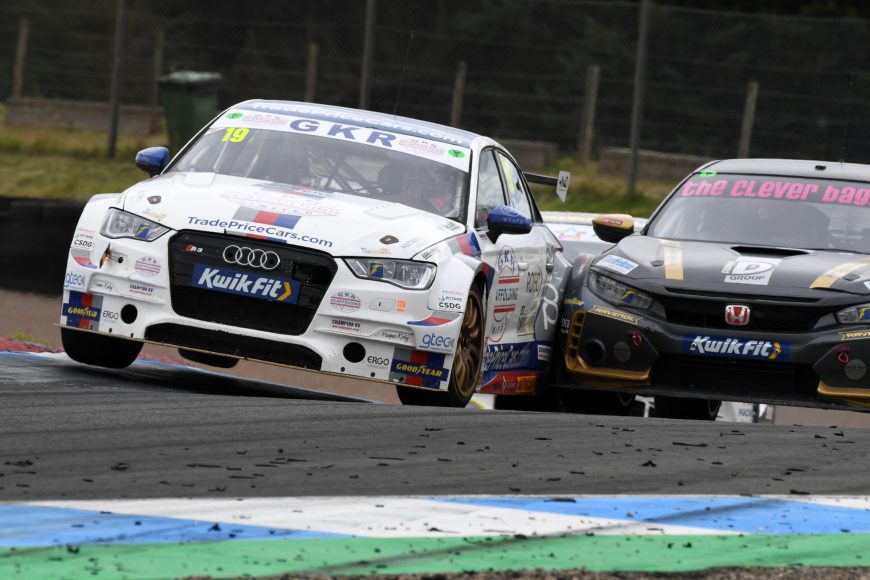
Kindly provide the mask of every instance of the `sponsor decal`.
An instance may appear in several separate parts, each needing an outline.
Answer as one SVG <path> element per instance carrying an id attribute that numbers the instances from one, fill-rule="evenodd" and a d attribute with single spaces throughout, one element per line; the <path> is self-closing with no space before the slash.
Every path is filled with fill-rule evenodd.
<path id="1" fill-rule="evenodd" d="M 641 317 L 627 313 L 596 305 L 590 310 L 590 313 L 596 314 L 632 324 L 636 325 L 638 321 L 642 319 Z"/>
<path id="2" fill-rule="evenodd" d="M 870 329 L 866 330 L 843 331 L 839 332 L 841 342 L 842 341 L 861 340 L 870 339 Z"/>
<path id="3" fill-rule="evenodd" d="M 416 237 L 401 244 L 400 247 L 403 249 L 408 249 L 414 246 L 419 244 L 425 240 L 420 237 Z"/>
<path id="4" fill-rule="evenodd" d="M 107 310 L 103 310 L 102 314 L 102 318 L 105 319 L 116 322 L 120 320 L 120 315 L 118 312 Z"/>
<path id="5" fill-rule="evenodd" d="M 62 314 L 66 319 L 65 325 L 73 327 L 92 330 L 98 330 L 101 316 L 102 297 L 87 293 L 70 291 L 68 302 L 62 304 Z"/>
<path id="6" fill-rule="evenodd" d="M 727 305 L 725 308 L 725 322 L 730 325 L 735 326 L 744 326 L 748 324 L 750 320 L 750 314 L 751 312 L 749 307 L 744 305 Z"/>
<path id="7" fill-rule="evenodd" d="M 448 372 L 444 363 L 446 355 L 401 348 L 396 347 L 390 367 L 390 380 L 410 385 L 434 388 L 439 388 L 442 382 L 447 380 Z"/>
<path id="8" fill-rule="evenodd" d="M 233 191 L 223 193 L 221 197 L 241 206 L 235 215 L 236 218 L 259 223 L 270 224 L 278 220 L 285 224 L 294 224 L 284 226 L 292 229 L 302 216 L 324 216 L 329 217 L 338 215 L 340 210 L 321 203 L 332 194 L 299 186 L 270 183 L 261 183 L 256 185 L 259 190 Z"/>
<path id="9" fill-rule="evenodd" d="M 84 275 L 73 272 L 67 271 L 65 275 L 64 284 L 64 289 L 84 289 Z"/>
<path id="10" fill-rule="evenodd" d="M 90 283 L 90 288 L 93 292 L 98 290 L 102 292 L 110 293 L 114 291 L 113 285 L 111 281 L 96 277 L 92 277 Z"/>
<path id="11" fill-rule="evenodd" d="M 503 394 L 529 394 L 534 393 L 538 378 L 536 373 L 509 371 L 493 371 L 484 373 L 483 381 L 480 393 Z"/>
<path id="12" fill-rule="evenodd" d="M 535 342 L 528 342 L 524 343 L 519 343 L 487 346 L 484 361 L 484 371 L 505 370 L 530 367 L 529 361 L 533 358 L 537 362 L 537 351 Z"/>
<path id="13" fill-rule="evenodd" d="M 243 113 L 235 111 L 231 112 L 230 112 L 225 115 L 225 118 L 230 119 L 239 119 L 243 117 Z"/>
<path id="14" fill-rule="evenodd" d="M 423 156 L 436 157 L 444 154 L 444 148 L 433 142 L 410 137 L 407 137 L 399 139 L 398 144 L 407 149 L 415 151 L 419 155 Z"/>
<path id="15" fill-rule="evenodd" d="M 395 342 L 405 344 L 409 344 L 412 342 L 413 338 L 411 334 L 399 331 L 388 329 L 382 329 L 371 335 L 371 338 L 377 338 L 392 342 Z"/>
<path id="16" fill-rule="evenodd" d="M 518 265 L 515 257 L 514 250 L 510 247 L 504 247 L 499 253 L 496 266 L 498 272 L 497 281 L 498 284 L 519 284 Z"/>
<path id="17" fill-rule="evenodd" d="M 544 277 L 539 268 L 537 271 L 527 271 L 525 279 L 526 277 L 525 291 L 535 297 L 541 290 L 543 286 Z"/>
<path id="18" fill-rule="evenodd" d="M 200 227 L 208 227 L 241 232 L 247 237 L 258 239 L 268 239 L 285 243 L 296 242 L 301 242 L 324 247 L 332 247 L 332 241 L 287 230 L 283 227 L 272 225 L 266 225 L 236 220 L 209 219 L 192 216 L 187 216 L 188 224 Z"/>
<path id="19" fill-rule="evenodd" d="M 449 290 L 442 290 L 437 301 L 438 310 L 458 312 L 462 312 L 464 301 L 466 296 L 464 292 Z"/>
<path id="20" fill-rule="evenodd" d="M 448 154 L 454 157 L 461 158 L 465 156 L 464 152 L 460 150 L 452 148 L 448 150 Z"/>
<path id="21" fill-rule="evenodd" d="M 396 302 L 396 311 L 399 312 L 403 312 L 406 310 L 407 302 L 406 300 L 398 299 Z"/>
<path id="22" fill-rule="evenodd" d="M 128 292 L 131 294 L 151 298 L 153 297 L 155 292 L 155 288 L 147 285 L 141 284 L 134 282 L 130 282 L 128 288 Z"/>
<path id="23" fill-rule="evenodd" d="M 148 256 L 143 256 L 136 261 L 134 268 L 137 274 L 144 277 L 153 277 L 159 275 L 161 270 L 161 263 L 155 258 Z"/>
<path id="24" fill-rule="evenodd" d="M 362 253 L 368 255 L 387 256 L 391 255 L 391 250 L 388 248 L 370 248 L 362 247 L 361 250 Z"/>
<path id="25" fill-rule="evenodd" d="M 389 358 L 371 355 L 366 358 L 366 363 L 369 367 L 378 368 L 389 366 L 392 360 Z"/>
<path id="26" fill-rule="evenodd" d="M 409 321 L 407 324 L 415 326 L 438 326 L 449 323 L 459 317 L 459 313 L 451 312 L 436 312 L 436 313 L 423 320 L 413 321 Z"/>
<path id="27" fill-rule="evenodd" d="M 551 358 L 551 347 L 546 345 L 539 344 L 537 347 L 537 351 L 538 361 L 549 362 Z"/>
<path id="28" fill-rule="evenodd" d="M 578 298 L 574 297 L 569 298 L 567 297 L 562 299 L 562 304 L 577 307 L 581 307 L 584 305 L 584 301 Z"/>
<path id="29" fill-rule="evenodd" d="M 278 130 L 315 135 L 326 138 L 361 143 L 384 149 L 400 151 L 420 157 L 432 158 L 444 164 L 468 171 L 468 161 L 454 155 L 445 154 L 445 144 L 427 137 L 455 142 L 459 140 L 452 136 L 444 135 L 437 130 L 410 126 L 400 121 L 392 122 L 368 119 L 364 114 L 343 114 L 321 109 L 271 103 L 259 103 L 249 106 L 253 109 L 282 113 L 281 117 L 286 118 L 286 124 L 273 127 Z M 238 126 L 238 120 L 223 117 L 214 123 L 212 127 L 219 128 Z M 464 155 L 471 152 L 458 143 L 452 148 Z M 387 129 L 393 124 L 400 133 L 393 133 Z M 247 121 L 249 112 L 245 111 L 244 120 Z M 342 118 L 346 119 L 350 124 L 342 122 Z"/>
<path id="30" fill-rule="evenodd" d="M 425 349 L 438 352 L 451 353 L 455 350 L 455 339 L 432 332 L 422 336 L 418 346 Z"/>
<path id="31" fill-rule="evenodd" d="M 698 335 L 683 335 L 683 351 L 692 354 L 756 360 L 774 360 L 783 361 L 788 360 L 790 352 L 790 344 L 771 340 L 741 339 L 730 337 Z"/>
<path id="32" fill-rule="evenodd" d="M 639 265 L 636 263 L 623 257 L 612 255 L 608 255 L 595 263 L 595 265 L 621 274 L 626 275 L 635 269 Z"/>
<path id="33" fill-rule="evenodd" d="M 351 292 L 347 291 L 340 291 L 330 296 L 330 304 L 334 309 L 345 312 L 354 312 L 360 309 L 361 303 L 359 298 Z"/>
<path id="34" fill-rule="evenodd" d="M 517 334 L 529 334 L 534 332 L 535 321 L 541 306 L 541 300 L 535 300 L 529 305 L 521 305 L 517 323 Z"/>
<path id="35" fill-rule="evenodd" d="M 379 239 L 380 243 L 387 245 L 395 244 L 400 240 L 394 236 L 390 235 L 386 235 Z M 401 247 L 405 247 L 404 245 Z"/>
<path id="36" fill-rule="evenodd" d="M 287 304 L 297 303 L 300 286 L 300 282 L 269 276 L 261 276 L 242 272 L 232 269 L 207 266 L 200 264 L 195 264 L 191 284 L 195 287 L 271 301 L 277 301 Z"/>
<path id="37" fill-rule="evenodd" d="M 343 319 L 332 319 L 330 325 L 333 330 L 337 330 L 350 333 L 358 334 L 361 330 L 361 326 L 360 322 Z"/>
<path id="38" fill-rule="evenodd" d="M 747 257 L 740 257 L 735 260 L 727 262 L 721 272 L 726 275 L 724 279 L 724 283 L 735 283 L 759 285 L 768 285 L 771 276 L 775 268 L 781 260 L 777 258 Z"/>
<path id="39" fill-rule="evenodd" d="M 79 228 L 75 230 L 73 239 L 71 243 L 71 248 L 75 248 L 89 251 L 93 250 L 95 233 L 93 230 Z"/>
<path id="40" fill-rule="evenodd" d="M 368 276 L 372 278 L 383 278 L 384 274 L 384 264 L 377 262 L 370 262 L 369 267 Z"/>
<path id="41" fill-rule="evenodd" d="M 435 246 L 422 252 L 420 256 L 422 260 L 428 260 L 439 255 L 441 251 L 439 246 Z"/>

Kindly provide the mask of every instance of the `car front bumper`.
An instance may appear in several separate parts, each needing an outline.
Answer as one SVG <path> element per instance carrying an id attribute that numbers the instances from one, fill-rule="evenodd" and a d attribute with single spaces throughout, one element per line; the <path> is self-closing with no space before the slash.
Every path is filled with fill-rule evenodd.
<path id="1" fill-rule="evenodd" d="M 618 308 L 586 293 L 582 308 L 575 310 L 570 320 L 564 353 L 566 370 L 574 386 L 596 390 L 619 389 L 639 394 L 677 396 L 855 410 L 870 410 L 870 329 L 856 325 L 832 327 L 805 333 L 767 333 L 683 326 L 645 316 L 643 311 Z"/>

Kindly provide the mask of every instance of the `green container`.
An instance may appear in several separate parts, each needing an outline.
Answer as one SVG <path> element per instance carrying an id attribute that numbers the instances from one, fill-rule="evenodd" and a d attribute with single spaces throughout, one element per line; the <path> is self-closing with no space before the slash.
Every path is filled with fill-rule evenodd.
<path id="1" fill-rule="evenodd" d="M 218 73 L 210 72 L 178 71 L 160 78 L 161 97 L 166 119 L 170 142 L 170 150 L 173 155 L 177 153 L 189 139 L 193 137 L 202 127 L 216 116 L 219 110 L 217 92 L 223 82 L 223 77 Z"/>

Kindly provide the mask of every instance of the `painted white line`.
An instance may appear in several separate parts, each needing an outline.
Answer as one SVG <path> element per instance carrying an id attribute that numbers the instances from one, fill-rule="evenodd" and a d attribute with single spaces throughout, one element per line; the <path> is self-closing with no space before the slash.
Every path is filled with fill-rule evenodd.
<path id="1" fill-rule="evenodd" d="M 598 535 L 701 535 L 731 533 L 713 529 L 637 522 L 629 520 L 576 516 L 517 509 L 479 506 L 410 497 L 345 497 L 313 498 L 260 498 L 227 500 L 193 499 L 60 501 L 33 502 L 29 505 L 93 511 L 105 511 L 119 514 L 187 519 L 228 524 L 240 524 L 290 530 L 302 530 L 367 537 L 430 537 L 511 535 L 522 534 L 527 536 L 591 533 Z"/>

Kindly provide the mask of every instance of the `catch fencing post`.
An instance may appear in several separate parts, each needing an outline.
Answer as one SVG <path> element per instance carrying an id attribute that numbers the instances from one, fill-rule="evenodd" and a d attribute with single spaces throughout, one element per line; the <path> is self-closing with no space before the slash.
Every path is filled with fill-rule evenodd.
<path id="1" fill-rule="evenodd" d="M 737 155 L 738 158 L 745 158 L 749 157 L 750 144 L 756 109 L 756 105 L 759 87 L 758 81 L 750 80 L 748 84 L 745 104 L 741 127 L 741 131 Z"/>
<path id="2" fill-rule="evenodd" d="M 162 65 L 165 42 L 165 33 L 163 29 L 157 29 L 155 36 L 155 42 L 153 54 L 152 87 L 149 97 L 149 104 L 155 107 L 158 103 L 159 91 L 159 81 L 162 75 Z"/>
<path id="3" fill-rule="evenodd" d="M 305 91 L 303 100 L 307 102 L 314 102 L 316 97 L 317 68 L 318 64 L 318 43 L 310 42 L 308 46 L 308 50 Z"/>
<path id="4" fill-rule="evenodd" d="M 644 88 L 650 11 L 652 0 L 641 0 L 639 18 L 639 28 L 634 81 L 634 93 L 632 105 L 630 136 L 630 152 L 628 186 L 628 193 L 634 193 L 637 179 L 638 161 L 638 153 L 642 121 Z"/>
<path id="5" fill-rule="evenodd" d="M 456 71 L 449 126 L 458 127 L 461 118 L 466 79 L 467 66 L 465 61 L 459 61 Z"/>
<path id="6" fill-rule="evenodd" d="M 11 97 L 21 97 L 22 95 L 29 31 L 29 20 L 23 17 L 19 22 L 19 26 L 17 43 L 13 73 L 13 83 Z"/>
<path id="7" fill-rule="evenodd" d="M 364 41 L 362 61 L 360 86 L 359 109 L 367 109 L 369 105 L 371 78 L 371 71 L 374 48 L 374 32 L 377 9 L 377 0 L 366 0 L 366 11 Z"/>
<path id="8" fill-rule="evenodd" d="M 110 97 L 111 110 L 108 147 L 108 159 L 114 159 L 116 154 L 119 115 L 120 81 L 122 65 L 122 49 L 124 41 L 126 22 L 126 0 L 117 0 L 117 8 L 115 26 L 114 44 L 111 76 Z"/>
<path id="9" fill-rule="evenodd" d="M 579 163 L 585 165 L 590 161 L 594 131 L 595 113 L 597 101 L 598 88 L 600 75 L 600 65 L 588 65 L 586 72 L 586 77 L 584 91 L 584 100 L 580 131 L 578 139 L 578 159 Z"/>

